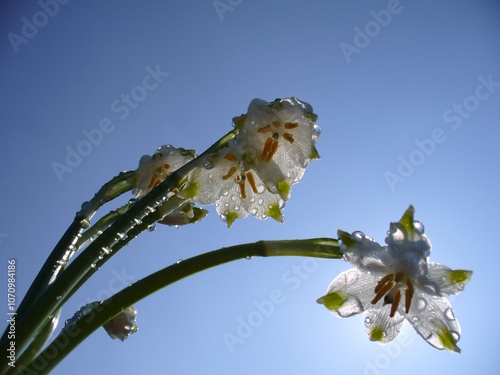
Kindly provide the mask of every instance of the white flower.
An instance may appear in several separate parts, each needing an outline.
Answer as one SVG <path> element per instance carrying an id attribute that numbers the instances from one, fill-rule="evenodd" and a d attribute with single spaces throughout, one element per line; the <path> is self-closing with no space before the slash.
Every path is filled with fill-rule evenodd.
<path id="1" fill-rule="evenodd" d="M 181 148 L 176 148 L 170 145 L 159 146 L 153 156 L 145 155 L 140 159 L 139 165 L 136 171 L 135 184 L 132 194 L 139 198 L 144 196 L 168 177 L 173 172 L 193 159 L 196 155 L 196 150 L 188 150 Z"/>
<path id="2" fill-rule="evenodd" d="M 344 258 L 357 267 L 340 274 L 330 285 L 326 295 L 318 299 L 318 303 L 322 303 L 338 317 L 348 317 L 366 311 L 365 326 L 370 340 L 385 343 L 392 341 L 400 331 L 405 318 L 427 342 L 438 349 L 447 349 L 451 351 L 461 352 L 457 345 L 461 332 L 460 326 L 446 297 L 461 292 L 472 275 L 472 271 L 460 270 L 452 270 L 441 264 L 428 262 L 431 246 L 421 223 L 413 220 L 414 208 L 410 206 L 399 222 L 390 224 L 390 230 L 386 239 L 387 246 L 382 246 L 360 232 L 349 233 L 338 230 L 338 233 Z"/>
<path id="3" fill-rule="evenodd" d="M 315 146 L 322 129 L 315 122 L 317 118 L 310 105 L 295 98 L 295 97 L 278 99 L 270 103 L 260 99 L 255 99 L 250 103 L 247 114 L 234 118 L 233 122 L 240 130 L 235 140 L 244 148 L 253 148 L 257 151 L 254 160 L 247 160 L 257 172 L 259 176 L 270 190 L 275 193 L 279 193 L 282 199 L 286 201 L 290 194 L 290 186 L 301 179 L 307 166 L 312 159 L 320 158 Z"/>
<path id="4" fill-rule="evenodd" d="M 207 205 L 215 204 L 217 212 L 230 228 L 236 218 L 244 218 L 251 214 L 260 219 L 271 217 L 280 222 L 285 221 L 281 212 L 284 202 L 279 195 L 269 192 L 254 169 L 247 167 L 247 160 L 254 158 L 252 148 L 244 150 L 234 142 L 230 142 L 228 147 L 211 156 L 206 168 L 198 168 L 190 175 L 188 185 L 177 194 L 182 198 L 191 199 L 199 203 Z"/>
<path id="5" fill-rule="evenodd" d="M 103 325 L 103 327 L 112 339 L 119 339 L 122 341 L 126 340 L 129 336 L 137 331 L 136 320 L 137 314 L 137 310 L 132 306 L 130 306 L 121 313 Z"/>

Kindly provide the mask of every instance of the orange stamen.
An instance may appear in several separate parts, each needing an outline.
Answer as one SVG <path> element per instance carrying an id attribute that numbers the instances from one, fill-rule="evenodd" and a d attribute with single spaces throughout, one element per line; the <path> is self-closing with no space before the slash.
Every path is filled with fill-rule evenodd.
<path id="1" fill-rule="evenodd" d="M 227 174 L 222 177 L 223 180 L 227 180 L 228 179 L 236 172 L 237 168 L 233 166 L 234 167 L 231 167 Z"/>
<path id="2" fill-rule="evenodd" d="M 405 309 L 406 313 L 409 313 L 410 305 L 411 307 L 411 301 L 414 293 L 414 289 L 411 280 L 408 279 L 406 280 L 407 288 L 405 291 Z"/>
<path id="3" fill-rule="evenodd" d="M 243 182 L 239 183 L 242 199 L 246 199 L 245 185 L 245 181 L 241 181 Z"/>
<path id="4" fill-rule="evenodd" d="M 272 145 L 270 153 L 267 158 L 266 161 L 267 162 L 269 162 L 277 151 L 278 149 L 279 143 L 278 141 L 274 141 L 274 143 Z"/>
<path id="5" fill-rule="evenodd" d="M 271 129 L 271 127 L 268 123 L 267 125 L 258 129 L 257 132 L 261 133 L 265 133 L 273 131 Z"/>
<path id="6" fill-rule="evenodd" d="M 289 133 L 285 133 L 287 132 L 283 133 L 283 138 L 291 143 L 295 142 L 294 141 L 293 135 Z"/>
<path id="7" fill-rule="evenodd" d="M 237 157 L 233 154 L 231 153 L 229 153 L 224 156 L 224 159 L 231 161 L 236 162 L 238 161 Z"/>
<path id="8" fill-rule="evenodd" d="M 253 191 L 256 195 L 258 192 L 255 181 L 253 174 L 251 172 L 247 172 L 246 175 L 246 177 Z"/>
<path id="9" fill-rule="evenodd" d="M 395 313 L 397 310 L 401 298 L 401 294 L 400 290 L 398 290 L 395 295 L 394 300 L 391 307 L 390 318 L 394 317 Z"/>
<path id="10" fill-rule="evenodd" d="M 391 281 L 389 281 L 381 287 L 375 297 L 371 302 L 371 304 L 375 304 L 390 290 L 393 286 L 393 282 Z"/>
<path id="11" fill-rule="evenodd" d="M 284 126 L 285 128 L 286 129 L 293 129 L 298 127 L 298 123 L 293 123 L 287 122 L 287 124 L 286 122 Z"/>
<path id="12" fill-rule="evenodd" d="M 394 275 L 392 274 L 388 274 L 380 280 L 375 288 L 374 292 L 376 293 L 388 282 L 393 280 Z"/>
<path id="13" fill-rule="evenodd" d="M 266 160 L 267 159 L 271 149 L 273 142 L 274 142 L 272 138 L 270 136 L 268 139 L 267 137 L 262 153 L 261 158 L 262 160 Z"/>
<path id="14" fill-rule="evenodd" d="M 157 185 L 157 184 L 155 185 L 155 183 L 157 179 L 159 176 L 158 174 L 154 174 L 151 179 L 150 181 L 150 185 L 149 183 L 148 188 L 152 188 L 153 187 Z"/>
<path id="15" fill-rule="evenodd" d="M 164 168 L 167 169 L 171 168 L 170 167 L 170 165 L 168 164 L 164 164 Z"/>

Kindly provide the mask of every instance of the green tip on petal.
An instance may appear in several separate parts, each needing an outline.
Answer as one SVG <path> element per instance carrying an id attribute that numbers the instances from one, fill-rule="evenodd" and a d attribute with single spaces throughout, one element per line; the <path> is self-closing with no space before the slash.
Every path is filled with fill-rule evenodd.
<path id="1" fill-rule="evenodd" d="M 452 351 L 460 353 L 461 351 L 456 344 L 456 341 L 452 334 L 448 329 L 444 328 L 443 328 L 439 330 L 438 335 L 440 341 L 444 348 L 450 351 Z"/>
<path id="2" fill-rule="evenodd" d="M 199 188 L 199 184 L 195 182 L 193 183 L 191 183 L 186 186 L 179 195 L 180 196 L 183 198 L 187 199 L 191 199 L 195 197 L 198 193 Z"/>
<path id="3" fill-rule="evenodd" d="M 235 126 L 240 129 L 243 127 L 247 117 L 247 114 L 243 114 L 240 116 L 234 117 L 232 121 Z"/>
<path id="4" fill-rule="evenodd" d="M 472 271 L 462 270 L 453 270 L 449 272 L 448 276 L 451 283 L 456 284 L 463 283 L 467 283 L 470 279 L 472 275 Z"/>
<path id="5" fill-rule="evenodd" d="M 413 206 L 411 205 L 410 205 L 400 220 L 400 223 L 406 230 L 410 235 L 413 235 L 415 231 L 414 222 L 414 214 L 415 210 Z"/>
<path id="6" fill-rule="evenodd" d="M 238 217 L 238 214 L 235 212 L 226 212 L 225 219 L 226 223 L 228 228 L 230 228 L 234 222 Z"/>
<path id="7" fill-rule="evenodd" d="M 335 311 L 339 309 L 344 303 L 346 300 L 346 298 L 340 294 L 336 292 L 333 292 L 322 297 L 317 300 L 317 303 L 322 304 L 327 308 L 330 310 L 334 310 Z"/>
<path id="8" fill-rule="evenodd" d="M 339 240 L 341 240 L 343 245 L 347 247 L 348 249 L 353 247 L 356 245 L 356 241 L 351 238 L 351 235 L 347 232 L 340 230 L 338 230 L 338 234 Z"/>
<path id="9" fill-rule="evenodd" d="M 313 147 L 313 148 L 310 155 L 310 159 L 312 160 L 317 159 L 319 160 L 321 158 L 316 148 L 317 147 Z"/>
<path id="10" fill-rule="evenodd" d="M 195 158 L 196 156 L 196 150 L 192 149 L 185 149 L 181 147 L 178 148 L 179 153 L 183 156 L 188 156 L 192 158 Z"/>
<path id="11" fill-rule="evenodd" d="M 287 181 L 281 181 L 277 183 L 276 187 L 279 194 L 283 199 L 283 200 L 287 200 L 289 198 L 290 194 L 290 183 Z"/>
<path id="12" fill-rule="evenodd" d="M 375 327 L 371 330 L 370 335 L 370 340 L 373 341 L 380 341 L 382 340 L 384 336 L 384 332 L 382 328 L 380 327 Z"/>
<path id="13" fill-rule="evenodd" d="M 279 205 L 275 203 L 274 205 L 269 206 L 268 215 L 277 221 L 281 223 L 285 222 L 284 221 L 284 218 L 281 212 Z"/>

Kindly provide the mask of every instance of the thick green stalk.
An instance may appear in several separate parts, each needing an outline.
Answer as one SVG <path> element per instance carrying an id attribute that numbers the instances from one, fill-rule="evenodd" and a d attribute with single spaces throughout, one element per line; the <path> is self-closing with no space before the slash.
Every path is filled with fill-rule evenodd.
<path id="1" fill-rule="evenodd" d="M 44 325 L 62 305 L 76 290 L 86 280 L 98 269 L 99 265 L 105 262 L 133 238 L 146 229 L 148 225 L 154 223 L 180 206 L 183 201 L 174 196 L 167 200 L 167 196 L 176 188 L 180 188 L 189 173 L 195 168 L 202 168 L 206 162 L 205 156 L 212 154 L 222 148 L 238 133 L 236 128 L 221 138 L 202 154 L 176 171 L 144 197 L 135 203 L 126 213 L 121 216 L 71 263 L 67 270 L 47 288 L 41 297 L 39 302 L 31 306 L 17 324 L 17 336 L 16 349 L 20 352 L 38 332 Z M 6 351 L 8 347 L 7 339 L 0 346 L 0 351 Z M 5 373 L 7 367 L 0 369 L 0 375 Z M 81 211 L 89 210 L 86 205 Z"/>
<path id="2" fill-rule="evenodd" d="M 179 262 L 154 273 L 142 279 L 102 302 L 94 309 L 71 326 L 61 332 L 54 340 L 27 368 L 37 374 L 45 374 L 50 371 L 81 342 L 93 332 L 131 305 L 157 291 L 177 281 L 201 271 L 236 260 L 250 258 L 256 256 L 266 257 L 277 256 L 301 256 L 336 259 L 342 258 L 337 239 L 319 238 L 315 239 L 280 241 L 260 241 L 255 243 L 232 246 L 207 253 Z"/>

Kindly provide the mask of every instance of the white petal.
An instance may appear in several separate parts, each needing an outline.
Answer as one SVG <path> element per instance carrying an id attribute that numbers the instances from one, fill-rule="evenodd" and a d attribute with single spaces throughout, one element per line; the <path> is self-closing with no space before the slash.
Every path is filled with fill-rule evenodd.
<path id="1" fill-rule="evenodd" d="M 469 282 L 472 275 L 472 271 L 460 270 L 452 270 L 444 265 L 436 263 L 429 263 L 426 277 L 421 277 L 419 281 L 420 287 L 430 294 L 441 296 L 447 296 L 459 293 L 464 289 L 465 285 Z"/>
<path id="2" fill-rule="evenodd" d="M 322 303 L 331 310 L 334 315 L 345 318 L 362 312 L 371 306 L 371 300 L 374 295 L 374 291 L 377 281 L 372 275 L 362 272 L 355 268 L 342 273 L 333 280 L 328 289 L 327 295 L 318 299 L 318 303 Z M 328 303 L 332 296 L 334 296 L 333 303 Z"/>
<path id="3" fill-rule="evenodd" d="M 417 289 L 413 298 L 409 313 L 407 318 L 418 333 L 430 344 L 438 349 L 446 349 L 459 352 L 460 350 L 456 345 L 460 338 L 461 331 L 460 326 L 454 315 L 453 311 L 450 304 L 446 298 L 442 297 L 431 297 L 423 293 Z"/>
<path id="4" fill-rule="evenodd" d="M 377 242 L 361 233 L 362 232 L 354 232 L 351 234 L 339 230 L 338 235 L 342 242 L 340 247 L 345 259 L 361 270 L 378 274 L 385 274 L 390 273 L 394 265 L 394 261 L 388 252 L 386 247 L 380 246 Z"/>
<path id="5" fill-rule="evenodd" d="M 397 312 L 390 318 L 391 304 L 382 306 L 381 308 L 371 308 L 366 312 L 365 319 L 365 327 L 370 340 L 379 342 L 380 343 L 387 343 L 393 340 L 400 332 L 405 318 Z"/>

